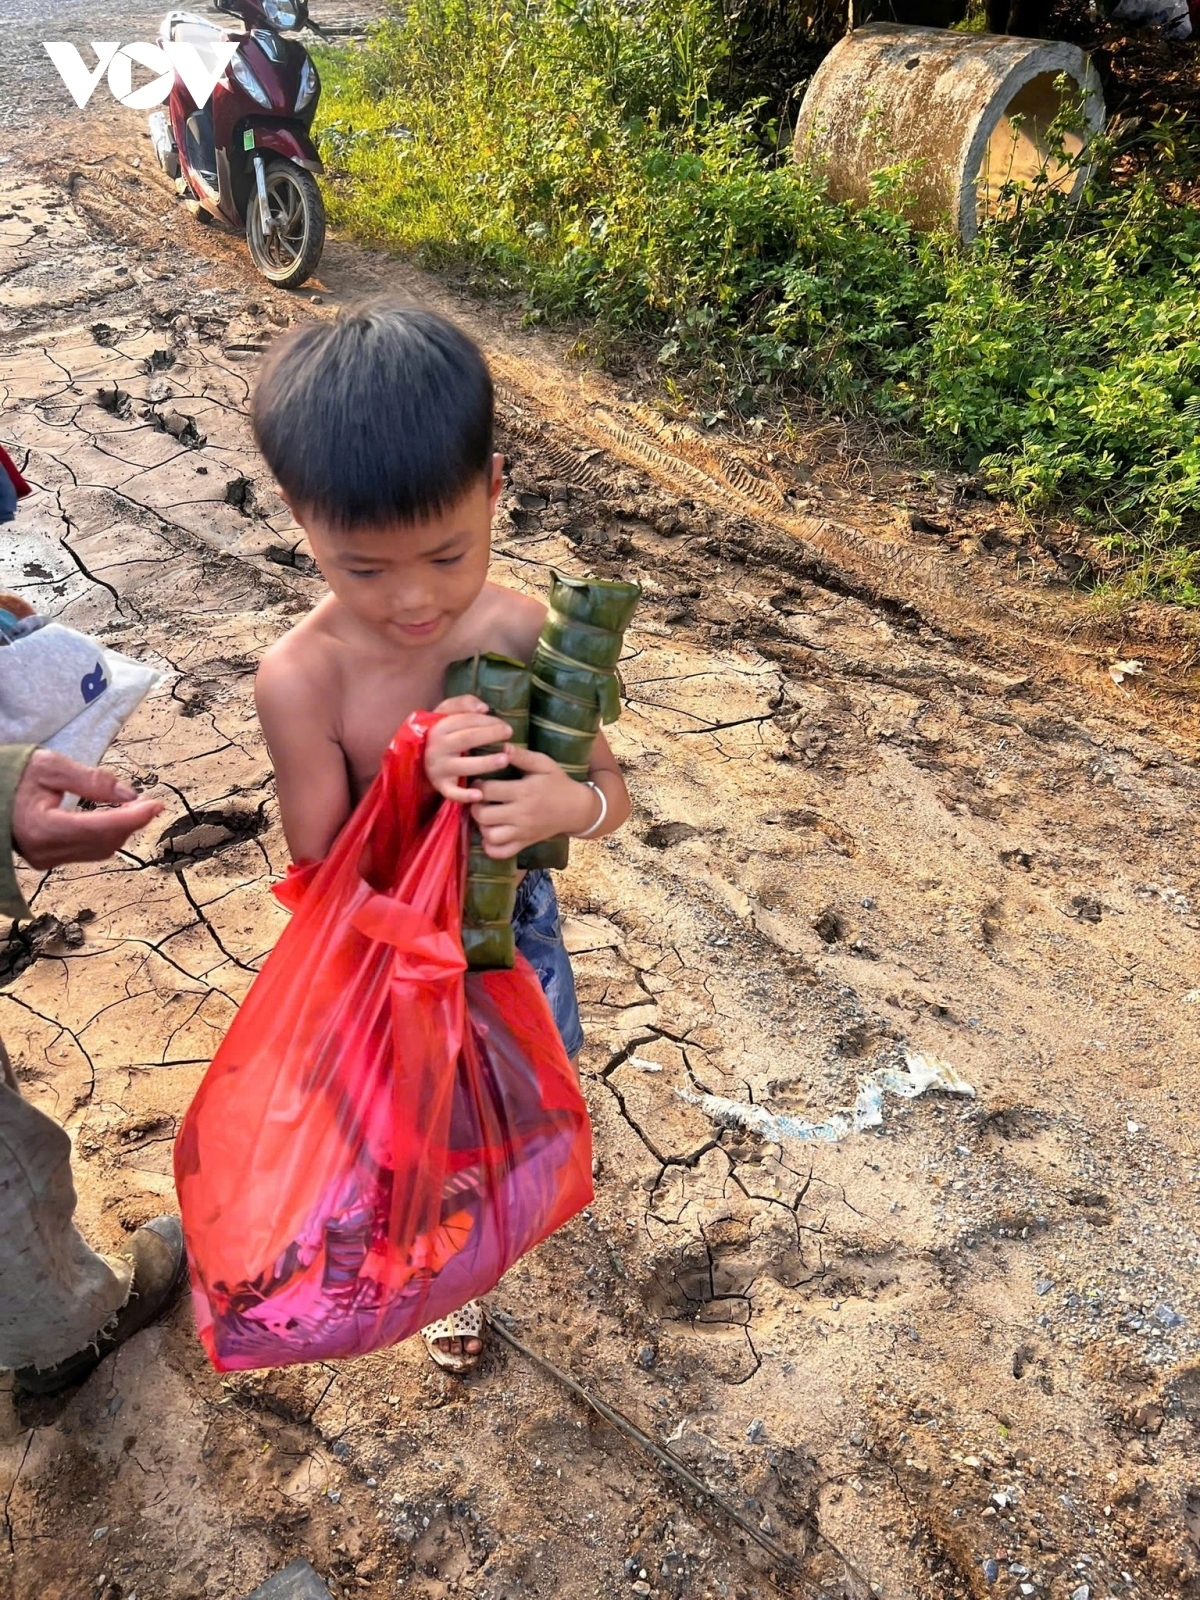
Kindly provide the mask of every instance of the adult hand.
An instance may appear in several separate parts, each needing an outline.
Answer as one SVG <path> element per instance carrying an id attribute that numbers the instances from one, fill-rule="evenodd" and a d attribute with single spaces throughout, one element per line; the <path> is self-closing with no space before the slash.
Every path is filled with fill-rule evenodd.
<path id="1" fill-rule="evenodd" d="M 136 792 L 109 770 L 84 766 L 61 754 L 40 749 L 32 754 L 14 796 L 12 835 L 15 848 L 30 866 L 44 870 L 70 862 L 100 861 L 116 853 L 131 835 L 146 825 L 163 810 L 160 801 L 138 798 Z M 62 799 L 67 793 L 112 807 L 101 811 L 62 810 Z"/>

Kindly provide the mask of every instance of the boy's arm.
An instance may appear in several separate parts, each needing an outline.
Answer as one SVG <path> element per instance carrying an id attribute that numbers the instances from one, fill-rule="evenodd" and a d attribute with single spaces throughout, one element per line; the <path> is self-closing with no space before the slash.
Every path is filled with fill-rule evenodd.
<path id="1" fill-rule="evenodd" d="M 607 803 L 604 824 L 587 837 L 600 838 L 617 831 L 628 819 L 632 810 L 632 804 L 623 775 L 603 732 L 597 732 L 589 764 L 589 778 L 603 793 Z M 531 600 L 523 607 L 520 618 L 525 650 L 524 659 L 531 660 L 548 612 L 547 606 L 539 600 Z M 595 817 L 598 807 L 595 797 L 588 794 L 589 820 Z"/>
<path id="2" fill-rule="evenodd" d="M 589 778 L 603 792 L 607 805 L 603 826 L 596 827 L 600 810 L 595 792 L 569 776 L 550 756 L 507 744 L 505 751 L 510 764 L 525 775 L 519 780 L 476 780 L 484 800 L 472 806 L 472 815 L 480 830 L 486 855 L 495 859 L 509 858 L 529 845 L 561 833 L 598 838 L 616 831 L 627 819 L 632 807 L 624 780 L 603 734 L 597 734 L 589 767 Z"/>
<path id="3" fill-rule="evenodd" d="M 324 859 L 352 810 L 352 796 L 343 752 L 322 710 L 322 698 L 314 681 L 296 672 L 291 662 L 269 653 L 261 663 L 256 679 L 255 694 L 257 710 L 275 772 L 282 823 L 291 857 L 296 862 Z"/>
<path id="4" fill-rule="evenodd" d="M 472 815 L 480 829 L 486 855 L 500 859 L 510 857 L 529 845 L 561 833 L 603 837 L 622 827 L 633 809 L 623 776 L 603 734 L 597 732 L 589 764 L 589 778 L 603 793 L 607 806 L 603 826 L 591 831 L 601 809 L 595 793 L 566 774 L 551 757 L 518 747 L 506 746 L 507 763 L 525 775 L 519 780 L 476 777 L 473 783 L 484 799 L 472 806 Z M 531 660 L 547 614 L 547 606 L 532 598 L 503 590 L 503 615 L 508 628 L 505 647 L 520 659 Z"/>
<path id="5" fill-rule="evenodd" d="M 600 788 L 608 803 L 603 826 L 587 836 L 597 838 L 617 831 L 628 819 L 632 810 L 632 804 L 623 775 L 603 733 L 598 731 L 589 764 L 589 779 Z"/>

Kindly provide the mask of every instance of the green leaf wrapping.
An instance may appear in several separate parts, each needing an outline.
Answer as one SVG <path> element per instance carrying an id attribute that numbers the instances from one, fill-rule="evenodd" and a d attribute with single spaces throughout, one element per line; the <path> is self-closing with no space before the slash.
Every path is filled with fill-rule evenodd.
<path id="1" fill-rule="evenodd" d="M 472 694 L 486 703 L 493 714 L 503 719 L 512 728 L 511 744 L 525 746 L 528 741 L 530 697 L 530 673 L 526 664 L 498 654 L 484 653 L 452 663 L 446 673 L 444 693 L 447 699 Z M 495 753 L 503 748 L 498 743 L 480 747 L 476 754 Z"/>
<path id="2" fill-rule="evenodd" d="M 486 855 L 477 831 L 472 824 L 463 908 L 463 947 L 470 969 L 513 968 L 515 957 L 512 920 L 517 884 L 517 859 L 493 860 Z M 445 696 L 475 695 L 513 729 L 509 743 L 525 746 L 528 740 L 531 675 L 521 662 L 495 654 L 480 654 L 451 664 L 446 673 Z M 499 744 L 481 746 L 476 753 L 494 753 L 504 748 Z M 503 779 L 521 776 L 515 768 L 494 775 Z"/>
<path id="3" fill-rule="evenodd" d="M 641 593 L 639 584 L 599 580 L 577 580 L 555 574 L 550 595 L 550 611 L 533 658 L 528 747 L 555 758 L 578 782 L 587 780 L 594 739 L 601 723 L 615 722 L 620 712 L 620 685 L 614 670 L 623 648 L 624 634 Z M 532 845 L 517 857 L 520 868 L 562 869 L 568 862 L 569 845 L 563 835 Z"/>

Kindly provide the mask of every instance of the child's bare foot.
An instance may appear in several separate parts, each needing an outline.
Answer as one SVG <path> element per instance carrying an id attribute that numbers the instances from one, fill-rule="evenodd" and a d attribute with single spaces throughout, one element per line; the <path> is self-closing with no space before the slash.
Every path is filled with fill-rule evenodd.
<path id="1" fill-rule="evenodd" d="M 482 1352 L 483 1311 L 479 1301 L 472 1300 L 456 1311 L 422 1329 L 422 1335 L 432 1360 L 442 1369 L 460 1375 L 476 1368 Z"/>

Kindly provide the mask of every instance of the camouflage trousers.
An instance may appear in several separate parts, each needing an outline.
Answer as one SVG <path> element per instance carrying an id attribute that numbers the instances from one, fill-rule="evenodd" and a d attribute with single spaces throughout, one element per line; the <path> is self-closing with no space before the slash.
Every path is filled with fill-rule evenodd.
<path id="1" fill-rule="evenodd" d="M 49 1367 L 87 1347 L 113 1318 L 129 1297 L 131 1268 L 127 1262 L 107 1260 L 91 1250 L 73 1224 L 76 1199 L 70 1166 L 71 1146 L 67 1133 L 54 1121 L 22 1098 L 5 1049 L 0 1043 L 0 1367 Z"/>

